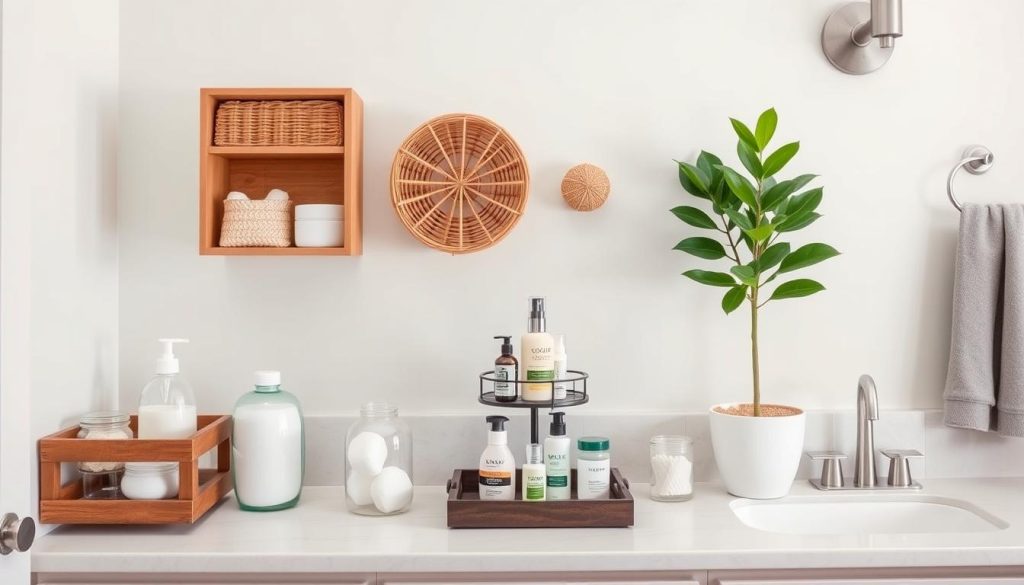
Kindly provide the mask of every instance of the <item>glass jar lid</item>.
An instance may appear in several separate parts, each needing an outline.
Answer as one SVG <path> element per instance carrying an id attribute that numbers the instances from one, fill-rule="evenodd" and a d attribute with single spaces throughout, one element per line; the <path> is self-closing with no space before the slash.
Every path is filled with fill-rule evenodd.
<path id="1" fill-rule="evenodd" d="M 593 436 L 586 436 L 578 439 L 577 446 L 580 451 L 607 451 L 610 447 L 610 441 L 607 437 Z"/>
<path id="2" fill-rule="evenodd" d="M 130 422 L 130 415 L 119 411 L 97 411 L 84 414 L 80 418 L 80 426 L 122 425 Z"/>
<path id="3" fill-rule="evenodd" d="M 382 417 L 380 418 L 397 416 L 398 412 L 397 406 L 387 401 L 376 401 L 363 404 L 360 411 L 362 416 L 371 418 Z"/>
<path id="4" fill-rule="evenodd" d="M 661 444 L 668 445 L 677 445 L 679 446 L 692 445 L 693 442 L 691 438 L 687 436 L 675 435 L 659 435 L 651 437 L 650 442 L 653 445 Z"/>

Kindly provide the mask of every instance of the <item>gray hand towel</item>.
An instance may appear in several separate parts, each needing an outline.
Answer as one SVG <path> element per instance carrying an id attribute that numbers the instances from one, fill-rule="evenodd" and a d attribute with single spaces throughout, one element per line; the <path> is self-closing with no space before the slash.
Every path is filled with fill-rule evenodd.
<path id="1" fill-rule="evenodd" d="M 949 426 L 987 431 L 994 430 L 1009 436 L 1024 437 L 1024 205 L 983 205 L 965 204 L 961 216 L 954 285 L 951 347 L 945 391 L 945 423 Z"/>

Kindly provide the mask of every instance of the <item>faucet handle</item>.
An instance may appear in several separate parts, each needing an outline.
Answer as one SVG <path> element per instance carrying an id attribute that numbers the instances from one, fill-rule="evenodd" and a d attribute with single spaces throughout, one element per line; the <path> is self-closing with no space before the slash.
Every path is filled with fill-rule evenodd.
<path id="1" fill-rule="evenodd" d="M 839 488 L 844 486 L 844 482 L 841 461 L 847 458 L 847 454 L 837 451 L 811 451 L 804 454 L 813 461 L 822 461 L 820 481 L 822 488 Z"/>
<path id="2" fill-rule="evenodd" d="M 909 461 L 912 458 L 920 458 L 924 455 L 919 451 L 915 450 L 893 449 L 887 449 L 881 451 L 883 455 L 889 458 L 890 462 L 888 480 L 888 485 L 895 487 L 910 487 L 914 485 L 911 473 Z"/>

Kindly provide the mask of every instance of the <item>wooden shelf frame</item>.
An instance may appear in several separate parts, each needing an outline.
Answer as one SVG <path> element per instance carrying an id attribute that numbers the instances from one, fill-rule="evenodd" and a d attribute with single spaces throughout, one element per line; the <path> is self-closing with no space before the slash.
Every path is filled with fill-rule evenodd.
<path id="1" fill-rule="evenodd" d="M 242 256 L 349 256 L 362 254 L 362 220 L 363 102 L 352 88 L 202 88 L 200 92 L 200 145 L 199 250 L 201 255 Z M 286 189 L 295 203 L 344 203 L 344 234 L 342 246 L 329 248 L 240 248 L 221 248 L 219 244 L 224 199 L 230 190 L 243 190 L 253 199 L 265 196 L 269 186 Z M 342 146 L 214 146 L 213 133 L 217 105 L 226 100 L 252 100 L 330 99 L 340 101 L 343 109 Z"/>

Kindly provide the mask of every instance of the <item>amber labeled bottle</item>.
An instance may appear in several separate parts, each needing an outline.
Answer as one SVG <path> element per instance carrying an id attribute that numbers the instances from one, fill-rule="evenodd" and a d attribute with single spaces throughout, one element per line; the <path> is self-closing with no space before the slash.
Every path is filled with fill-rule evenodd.
<path id="1" fill-rule="evenodd" d="M 501 354 L 495 361 L 494 375 L 497 380 L 505 380 L 495 382 L 494 387 L 495 399 L 500 402 L 515 402 L 518 397 L 518 362 L 513 353 L 513 347 L 511 343 L 511 336 L 496 336 L 493 338 L 503 340 L 501 348 Z"/>

